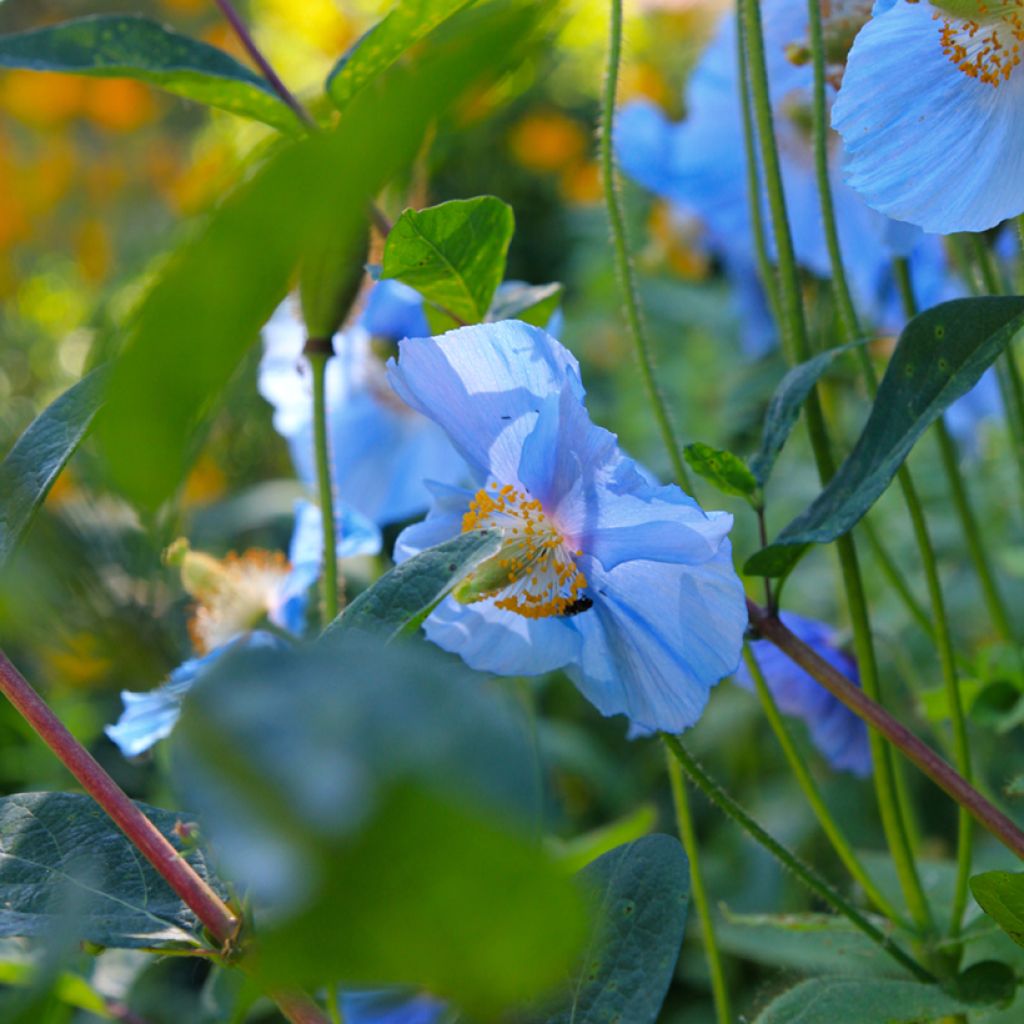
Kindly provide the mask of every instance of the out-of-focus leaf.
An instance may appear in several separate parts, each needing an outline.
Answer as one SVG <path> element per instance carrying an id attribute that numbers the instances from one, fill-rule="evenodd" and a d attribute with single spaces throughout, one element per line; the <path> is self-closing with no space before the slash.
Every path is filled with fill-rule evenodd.
<path id="1" fill-rule="evenodd" d="M 463 32 L 454 18 L 446 44 L 423 52 L 410 67 L 392 68 L 372 90 L 362 90 L 347 107 L 335 129 L 280 149 L 218 208 L 199 232 L 170 258 L 128 326 L 126 347 L 111 377 L 109 406 L 96 425 L 113 481 L 137 503 L 153 509 L 171 496 L 182 480 L 196 448 L 196 431 L 267 319 L 284 296 L 305 246 L 330 223 L 340 246 L 363 228 L 367 202 L 393 174 L 413 159 L 426 126 L 472 84 L 495 77 L 515 61 L 543 18 L 536 5 L 504 4 L 472 20 Z"/>
<path id="2" fill-rule="evenodd" d="M 717 449 L 699 442 L 685 446 L 684 456 L 688 465 L 699 475 L 710 482 L 722 493 L 740 497 L 756 504 L 759 499 L 760 488 L 757 479 L 741 458 L 726 450 Z"/>
<path id="3" fill-rule="evenodd" d="M 985 960 L 973 964 L 944 984 L 944 989 L 951 995 L 965 1003 L 980 1007 L 1006 1005 L 1012 1001 L 1017 991 L 1017 978 L 1015 970 L 1008 964 L 994 960 Z"/>
<path id="4" fill-rule="evenodd" d="M 485 319 L 496 290 L 503 278 L 508 247 L 514 232 L 514 217 L 511 207 L 492 195 L 464 200 L 454 200 L 422 210 L 406 210 L 389 233 L 383 254 L 382 277 L 400 280 L 419 291 L 426 301 L 465 323 L 477 323 Z"/>
<path id="5" fill-rule="evenodd" d="M 470 0 L 400 0 L 385 18 L 363 35 L 341 59 L 329 75 L 326 85 L 328 96 L 339 110 L 344 108 L 352 97 L 366 84 L 397 61 L 409 48 L 422 39 L 442 22 L 467 6 Z"/>
<path id="6" fill-rule="evenodd" d="M 498 290 L 487 316 L 488 321 L 497 321 L 509 319 L 516 319 L 535 326 L 546 328 L 562 299 L 564 287 L 561 283 L 555 282 L 543 285 L 509 284 Z"/>
<path id="7" fill-rule="evenodd" d="M 218 48 L 170 30 L 148 18 L 129 15 L 95 15 L 22 33 L 0 37 L 0 67 L 72 73 L 96 76 L 134 78 L 192 100 L 264 122 L 283 131 L 294 134 L 302 130 L 296 116 L 261 77 Z"/>
<path id="8" fill-rule="evenodd" d="M 387 639 L 415 630 L 438 603 L 473 569 L 497 553 L 501 545 L 500 533 L 494 531 L 474 531 L 458 536 L 426 550 L 392 569 L 355 599 L 328 628 L 327 632 L 352 629 L 379 635 Z"/>
<path id="9" fill-rule="evenodd" d="M 783 576 L 809 543 L 830 543 L 850 530 L 883 493 L 919 437 L 950 404 L 973 387 L 994 360 L 1024 326 L 1024 296 L 961 299 L 941 304 L 915 317 L 904 329 L 877 393 L 869 418 L 854 448 L 817 499 L 779 534 L 772 544 L 751 556 L 743 570 L 749 575 Z"/>
<path id="10" fill-rule="evenodd" d="M 971 891 L 975 899 L 988 916 L 992 918 L 1015 943 L 1024 946 L 1024 872 L 990 871 L 973 876 L 970 880 Z"/>
<path id="11" fill-rule="evenodd" d="M 13 552 L 54 482 L 85 436 L 102 401 L 109 369 L 100 367 L 81 380 L 47 407 L 28 427 L 0 465 L 0 571 Z"/>
<path id="12" fill-rule="evenodd" d="M 775 462 L 797 420 L 800 411 L 813 386 L 838 356 L 864 344 L 865 340 L 859 340 L 823 352 L 809 360 L 792 368 L 785 376 L 774 393 L 767 409 L 763 426 L 761 446 L 750 462 L 750 469 L 760 485 L 764 486 L 770 475 Z"/>
<path id="13" fill-rule="evenodd" d="M 804 981 L 772 1001 L 756 1018 L 755 1024 L 835 1024 L 840 1021 L 845 1024 L 917 1024 L 967 1012 L 971 1007 L 942 991 L 938 986 L 894 979 L 876 978 L 821 977 Z"/>
<path id="14" fill-rule="evenodd" d="M 82 977 L 66 970 L 57 974 L 52 980 L 52 993 L 60 1003 L 80 1009 L 103 1019 L 115 1019 L 102 995 L 98 992 Z M 38 967 L 29 961 L 16 961 L 0 957 L 0 984 L 21 987 L 33 985 L 37 981 Z"/>
<path id="15" fill-rule="evenodd" d="M 565 1002 L 546 1017 L 546 1024 L 613 1021 L 623 1024 L 652 1024 L 657 1018 L 676 966 L 683 935 L 689 902 L 689 865 L 680 843 L 670 836 L 657 834 L 640 838 L 601 856 L 578 874 L 581 882 L 591 891 L 598 907 L 593 937 L 576 975 L 571 980 Z"/>
<path id="16" fill-rule="evenodd" d="M 128 948 L 198 946 L 199 926 L 193 914 L 92 799 L 84 795 L 61 793 L 24 793 L 0 799 L 0 936 L 44 936 L 56 923 L 79 930 L 79 938 L 103 946 Z M 180 816 L 148 806 L 141 808 L 176 847 L 181 848 L 172 830 Z M 201 875 L 208 876 L 202 852 L 189 852 L 188 860 Z M 73 915 L 65 917 L 69 889 L 80 905 Z"/>
<path id="17" fill-rule="evenodd" d="M 657 811 L 653 804 L 645 803 L 628 815 L 599 828 L 565 841 L 551 839 L 548 843 L 550 849 L 567 870 L 579 871 L 601 856 L 651 832 L 657 824 Z"/>
<path id="18" fill-rule="evenodd" d="M 458 664 L 418 641 L 389 645 L 359 632 L 343 631 L 323 639 L 310 650 L 226 657 L 190 693 L 172 743 L 173 772 L 230 874 L 251 889 L 259 916 L 262 973 L 269 982 L 317 985 L 334 979 L 354 988 L 398 983 L 426 989 L 485 1015 L 541 993 L 564 978 L 583 933 L 582 898 L 564 871 L 527 838 L 538 804 L 526 725 L 512 702 Z"/>

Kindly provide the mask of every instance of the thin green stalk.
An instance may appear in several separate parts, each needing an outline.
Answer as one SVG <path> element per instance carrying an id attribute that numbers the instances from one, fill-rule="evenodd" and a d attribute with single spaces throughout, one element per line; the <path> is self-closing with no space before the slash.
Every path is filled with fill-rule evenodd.
<path id="1" fill-rule="evenodd" d="M 892 921 L 900 922 L 901 915 L 873 881 L 829 811 L 804 761 L 791 738 L 752 649 L 749 644 L 744 644 L 744 657 L 766 716 L 790 767 L 816 818 L 838 857 L 852 877 L 857 881 L 870 901 Z"/>
<path id="2" fill-rule="evenodd" d="M 708 896 L 700 866 L 700 854 L 689 801 L 678 762 L 668 747 L 666 753 L 666 762 L 679 834 L 681 841 L 689 860 L 692 898 L 700 921 L 702 937 L 712 988 L 713 998 L 718 1024 L 731 1024 L 730 1001 Z"/>
<path id="3" fill-rule="evenodd" d="M 652 352 L 644 331 L 633 269 L 626 234 L 625 219 L 617 186 L 613 144 L 613 131 L 622 43 L 622 0 L 611 0 L 608 62 L 603 94 L 599 154 L 605 202 L 608 214 L 616 272 L 622 294 L 626 321 L 640 368 L 643 382 L 677 481 L 688 493 L 693 490 L 664 399 L 660 392 L 655 374 Z"/>
<path id="4" fill-rule="evenodd" d="M 314 445 L 319 503 L 321 511 L 323 543 L 322 604 L 324 622 L 328 623 L 334 620 L 339 613 L 338 580 L 336 548 L 336 525 L 328 434 L 326 392 L 326 368 L 329 357 L 328 353 L 317 348 L 307 353 L 312 371 Z"/>
<path id="5" fill-rule="evenodd" d="M 895 943 L 860 912 L 815 871 L 768 833 L 735 802 L 703 769 L 676 737 L 663 734 L 662 738 L 689 779 L 716 807 L 737 824 L 812 891 L 892 957 L 895 961 L 921 981 L 934 983 L 935 977 Z"/>
<path id="6" fill-rule="evenodd" d="M 959 519 L 970 557 L 979 581 L 988 612 L 1002 639 L 1011 643 L 1014 634 L 1007 608 L 997 584 L 960 467 L 959 453 L 944 419 L 940 417 L 933 427 L 956 513 Z M 913 291 L 908 262 L 903 258 L 894 262 L 894 272 L 901 295 L 905 314 L 909 319 L 917 314 L 917 304 Z"/>
<path id="7" fill-rule="evenodd" d="M 785 346 L 790 362 L 805 362 L 811 354 L 802 305 L 799 276 L 787 215 L 772 113 L 759 4 L 757 0 L 743 0 L 744 19 L 751 90 L 780 273 L 780 294 Z M 875 789 L 883 828 L 911 917 L 922 931 L 931 930 L 931 915 L 908 842 L 894 787 L 891 753 L 878 735 L 869 730 Z M 854 645 L 865 692 L 878 701 L 882 695 L 868 611 L 853 537 L 846 535 L 836 542 L 854 639 Z M 817 389 L 811 391 L 805 407 L 808 430 L 821 482 L 826 484 L 835 471 Z"/>
<path id="8" fill-rule="evenodd" d="M 332 1024 L 344 1024 L 344 1020 L 340 1006 L 340 994 L 339 989 L 336 983 L 328 985 L 326 991 L 328 1015 Z"/>

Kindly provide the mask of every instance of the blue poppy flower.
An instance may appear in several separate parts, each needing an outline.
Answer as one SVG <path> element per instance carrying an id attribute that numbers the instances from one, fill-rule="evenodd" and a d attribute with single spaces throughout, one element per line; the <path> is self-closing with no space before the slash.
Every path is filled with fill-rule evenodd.
<path id="1" fill-rule="evenodd" d="M 346 992 L 341 995 L 341 1007 L 345 1024 L 441 1024 L 447 1014 L 447 1007 L 442 1002 L 425 995 L 413 995 L 393 990 L 376 990 L 372 991 Z"/>
<path id="2" fill-rule="evenodd" d="M 758 640 L 751 645 L 765 680 L 781 712 L 805 721 L 813 742 L 833 767 L 864 778 L 872 770 L 867 728 L 862 720 L 852 713 L 808 674 L 768 641 Z M 833 667 L 850 679 L 859 683 L 857 664 L 853 657 L 837 645 L 837 632 L 828 625 L 784 610 L 779 617 L 793 633 Z M 756 687 L 744 663 L 734 677 L 745 689 L 753 691 Z"/>
<path id="3" fill-rule="evenodd" d="M 438 486 L 430 516 L 402 532 L 395 550 L 399 560 L 461 532 L 479 528 L 499 529 L 505 538 L 501 552 L 478 569 L 426 620 L 426 636 L 478 669 L 503 675 L 536 674 L 564 666 L 587 698 L 605 715 L 626 714 L 635 734 L 682 731 L 698 719 L 713 684 L 736 668 L 746 619 L 743 588 L 733 568 L 728 534 L 733 517 L 723 512 L 706 513 L 676 486 L 654 486 L 619 448 L 615 436 L 589 421 L 576 361 L 564 347 L 540 329 L 515 321 L 462 328 L 439 337 L 403 340 L 398 361 L 389 363 L 389 378 L 400 397 L 443 427 L 475 476 L 476 490 Z"/>
<path id="4" fill-rule="evenodd" d="M 756 277 L 739 88 L 735 19 L 728 13 L 692 74 L 686 92 L 687 119 L 675 124 L 648 100 L 627 105 L 618 113 L 615 138 L 617 156 L 625 174 L 704 224 L 708 247 L 722 262 L 726 272 L 737 285 L 740 315 L 749 320 L 743 342 L 749 353 L 758 354 L 776 339 Z M 827 279 L 831 270 L 821 217 L 810 131 L 813 71 L 808 62 L 794 63 L 789 56 L 805 42 L 808 30 L 805 4 L 768 0 L 762 4 L 766 55 L 785 194 L 797 261 L 809 272 Z M 944 253 L 939 242 L 879 214 L 842 180 L 837 161 L 832 161 L 830 175 L 841 251 L 858 308 L 873 325 L 890 331 L 903 322 L 890 263 L 895 256 L 907 256 L 922 307 L 952 297 Z M 766 223 L 770 223 L 765 196 L 761 196 Z"/>
<path id="5" fill-rule="evenodd" d="M 183 698 L 202 674 L 212 666 L 229 650 L 235 648 L 281 647 L 285 642 L 274 635 L 259 630 L 242 635 L 214 649 L 204 656 L 187 660 L 175 669 L 164 684 L 148 692 L 122 691 L 123 711 L 117 723 L 105 727 L 104 732 L 118 746 L 124 757 L 133 758 L 141 756 L 160 740 L 170 735 L 179 717 Z"/>
<path id="6" fill-rule="evenodd" d="M 1024 12 L 1017 0 L 1001 3 L 968 2 L 944 5 L 900 0 L 881 0 L 853 43 L 832 117 L 833 127 L 843 136 L 845 180 L 877 210 L 935 233 L 985 230 L 1024 211 L 1024 69 L 1020 68 L 1020 46 L 1024 38 Z"/>
<path id="7" fill-rule="evenodd" d="M 377 282 L 370 291 L 359 321 L 361 325 L 373 336 L 396 342 L 405 337 L 419 337 L 428 335 L 430 331 L 424 309 L 422 296 L 413 288 L 397 280 L 385 279 Z"/>
<path id="8" fill-rule="evenodd" d="M 465 478 L 465 467 L 450 446 L 441 429 L 399 401 L 385 382 L 383 362 L 375 352 L 373 340 L 365 326 L 357 325 L 335 336 L 336 355 L 327 366 L 327 394 L 333 477 L 340 501 L 379 525 L 408 519 L 422 513 L 430 502 L 424 479 L 455 482 Z M 264 350 L 259 379 L 259 391 L 274 407 L 274 427 L 288 442 L 298 476 L 312 490 L 316 485 L 310 381 L 302 356 L 306 332 L 287 302 L 276 313 L 263 330 Z"/>

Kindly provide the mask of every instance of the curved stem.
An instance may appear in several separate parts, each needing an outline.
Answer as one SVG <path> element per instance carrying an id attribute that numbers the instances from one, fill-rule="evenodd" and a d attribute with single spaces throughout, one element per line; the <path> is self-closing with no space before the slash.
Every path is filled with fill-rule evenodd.
<path id="1" fill-rule="evenodd" d="M 323 546 L 322 603 L 324 624 L 332 622 L 339 613 L 336 523 L 328 432 L 326 393 L 326 366 L 330 356 L 319 345 L 313 346 L 307 343 L 307 356 L 312 370 L 314 449 L 319 501 L 321 513 Z"/>
<path id="2" fill-rule="evenodd" d="M 609 220 L 616 273 L 622 294 L 626 320 L 646 391 L 677 481 L 688 492 L 693 491 L 664 399 L 660 392 L 655 374 L 652 352 L 644 331 L 626 234 L 625 220 L 617 187 L 613 145 L 613 133 L 619 69 L 622 45 L 622 0 L 610 0 L 609 54 L 602 101 L 602 120 L 599 141 L 601 174 L 605 201 Z"/>
<path id="3" fill-rule="evenodd" d="M 679 764 L 671 749 L 666 748 L 666 762 L 680 838 L 689 861 L 692 897 L 700 922 L 705 954 L 711 981 L 713 997 L 718 1024 L 731 1024 L 730 1001 L 708 896 L 700 866 L 700 854 L 687 792 L 684 785 Z"/>
<path id="4" fill-rule="evenodd" d="M 891 920 L 899 922 L 902 916 L 872 880 L 829 811 L 805 763 L 794 745 L 752 649 L 749 644 L 744 644 L 744 657 L 766 715 L 789 765 L 815 816 L 838 857 L 852 877 L 857 881 L 870 901 Z"/>
<path id="5" fill-rule="evenodd" d="M 772 112 L 759 0 L 742 0 L 751 91 L 780 272 L 780 303 L 786 352 L 791 362 L 805 362 L 811 355 L 802 303 L 799 276 L 788 220 Z M 882 825 L 911 916 L 923 932 L 931 928 L 931 916 L 907 838 L 905 824 L 897 801 L 890 752 L 873 732 L 869 736 L 874 768 L 873 777 Z M 845 535 L 836 542 L 862 683 L 867 694 L 880 700 L 881 690 L 870 622 L 856 550 L 851 535 Z M 817 388 L 809 394 L 805 407 L 807 426 L 820 478 L 824 485 L 835 472 Z"/>
<path id="6" fill-rule="evenodd" d="M 788 629 L 780 619 L 748 598 L 747 605 L 751 624 L 763 638 L 770 641 L 822 685 L 843 704 L 861 718 L 902 753 L 956 802 L 968 810 L 977 822 L 1020 858 L 1024 860 L 1024 834 L 1011 819 L 1001 812 L 936 753 L 896 720 L 880 705 L 855 684 L 840 673 Z"/>
<path id="7" fill-rule="evenodd" d="M 935 982 L 934 976 L 897 945 L 810 867 L 768 833 L 735 802 L 704 770 L 675 737 L 663 734 L 663 740 L 693 784 L 725 814 L 740 826 L 749 836 L 766 849 L 787 869 L 813 892 L 884 950 L 905 969 L 921 981 Z"/>

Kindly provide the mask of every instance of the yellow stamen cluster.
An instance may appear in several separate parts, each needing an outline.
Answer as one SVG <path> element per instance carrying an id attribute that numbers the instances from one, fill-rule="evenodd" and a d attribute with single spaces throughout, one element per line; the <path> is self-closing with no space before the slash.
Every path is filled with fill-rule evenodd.
<path id="1" fill-rule="evenodd" d="M 499 530 L 504 538 L 502 548 L 490 564 L 481 565 L 467 580 L 477 600 L 494 597 L 496 606 L 532 619 L 563 615 L 578 601 L 588 582 L 573 560 L 583 552 L 569 550 L 564 538 L 546 514 L 540 502 L 510 485 L 492 486 L 477 492 L 463 518 L 462 532 L 478 529 Z"/>
<path id="2" fill-rule="evenodd" d="M 960 71 L 982 83 L 996 87 L 1009 80 L 1013 71 L 1021 62 L 1021 44 L 1024 40 L 1024 0 L 1011 0 L 990 4 L 982 0 L 975 0 L 976 18 L 973 10 L 970 17 L 958 17 L 949 15 L 940 10 L 935 12 L 934 18 L 940 22 L 939 35 L 943 53 Z"/>

